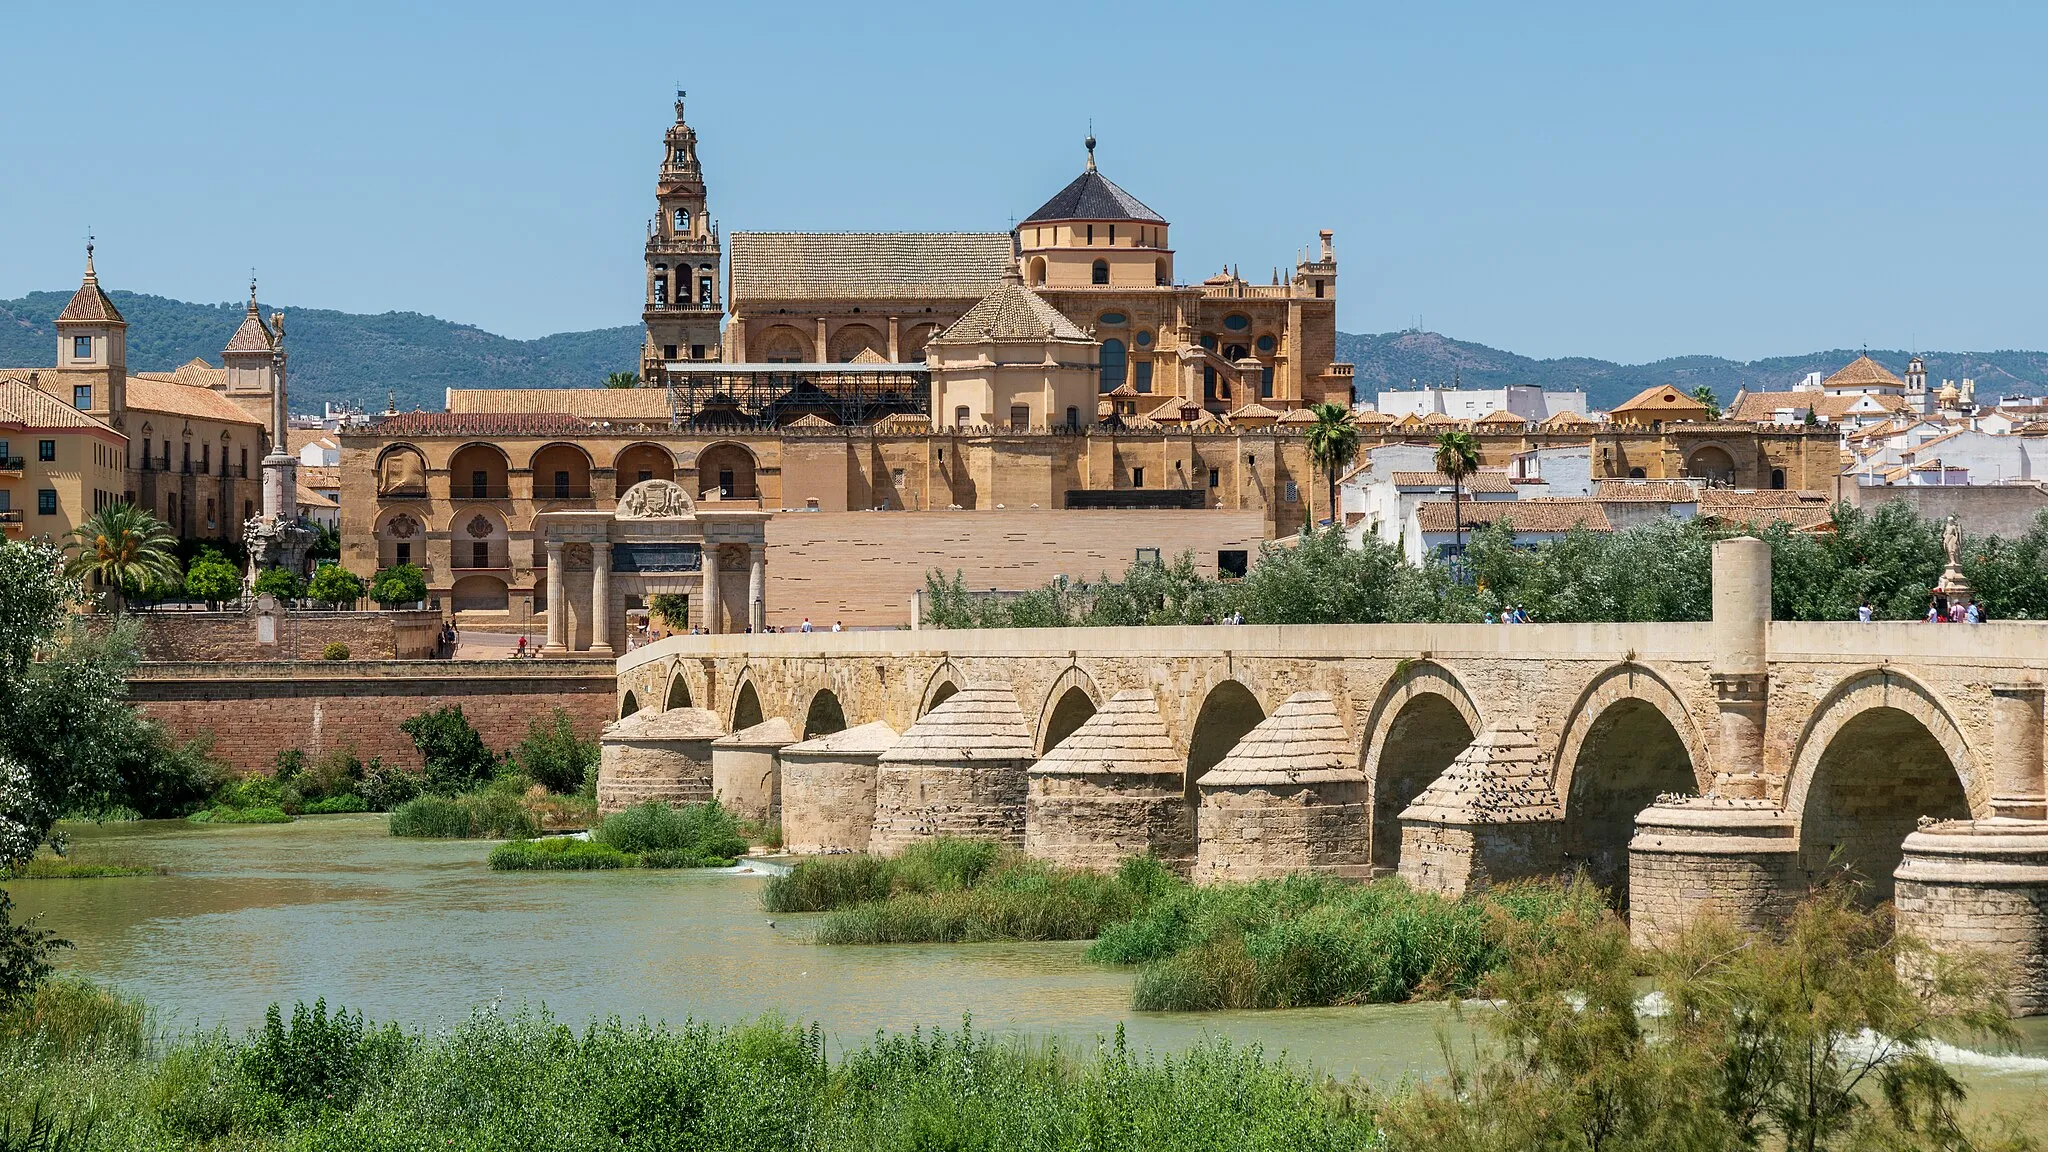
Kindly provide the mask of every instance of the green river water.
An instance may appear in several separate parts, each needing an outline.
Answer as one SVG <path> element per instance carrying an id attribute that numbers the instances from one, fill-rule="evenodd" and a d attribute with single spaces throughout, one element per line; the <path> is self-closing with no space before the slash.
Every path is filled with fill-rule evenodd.
<path id="1" fill-rule="evenodd" d="M 1084 960 L 1081 946 L 1068 944 L 821 947 L 806 942 L 809 916 L 768 917 L 758 906 L 763 877 L 725 872 L 492 873 L 480 842 L 403 840 L 386 836 L 383 815 L 306 818 L 289 825 L 209 827 L 162 821 L 69 828 L 75 858 L 162 865 L 169 875 L 121 879 L 16 881 L 8 885 L 21 908 L 76 944 L 62 967 L 141 995 L 166 1027 L 249 1027 L 270 1003 L 322 997 L 381 1019 L 428 1027 L 459 1022 L 480 1005 L 544 1007 L 571 1024 L 602 1016 L 739 1021 L 775 1011 L 798 1023 L 816 1021 L 840 1044 L 856 1043 L 875 1030 L 957 1025 L 970 1012 L 977 1027 L 1087 1048 L 1121 1023 L 1136 1046 L 1175 1051 L 1212 1035 L 1262 1047 L 1340 1077 L 1358 1076 L 1383 1085 L 1441 1071 L 1443 1042 L 1469 1051 L 1470 1019 L 1440 1004 L 1193 1014 L 1136 1013 L 1128 1008 L 1132 975 Z M 1982 1103 L 2019 1108 L 2048 1099 L 2048 1018 L 2023 1022 L 2019 1052 L 1953 1055 Z"/>

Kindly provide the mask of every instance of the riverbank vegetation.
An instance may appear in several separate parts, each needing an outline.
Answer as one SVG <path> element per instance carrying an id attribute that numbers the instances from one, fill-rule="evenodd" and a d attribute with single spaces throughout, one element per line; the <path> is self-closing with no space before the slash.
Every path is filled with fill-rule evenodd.
<path id="1" fill-rule="evenodd" d="M 1291 546 L 1267 544 L 1244 578 L 1212 578 L 1199 574 L 1191 554 L 1163 564 L 1133 564 L 1122 577 L 1084 585 L 1061 582 L 1014 595 L 991 596 L 968 589 L 960 574 L 928 573 L 924 624 L 944 628 L 1176 625 L 1215 623 L 1240 613 L 1248 624 L 1300 624 L 1410 622 L 1479 623 L 1518 605 L 1536 622 L 1700 621 L 1711 617 L 1711 548 L 1715 540 L 1748 531 L 1769 542 L 1773 555 L 1773 617 L 1782 620 L 1853 620 L 1866 598 L 1879 620 L 1921 620 L 1944 564 L 1940 522 L 1921 518 L 1908 504 L 1890 503 L 1868 510 L 1836 505 L 1828 532 L 1797 532 L 1784 523 L 1734 524 L 1718 520 L 1661 519 L 1611 532 L 1576 531 L 1532 547 L 1518 545 L 1509 520 L 1472 530 L 1461 575 L 1434 558 L 1421 566 L 1408 565 L 1400 548 L 1370 536 L 1353 548 L 1338 528 L 1306 530 Z M 2048 619 L 2048 512 L 2019 537 L 1969 536 L 1959 560 L 1988 619 Z"/>
<path id="2" fill-rule="evenodd" d="M 539 1011 L 508 1016 L 486 1008 L 452 1029 L 406 1030 L 320 1003 L 277 1009 L 246 1033 L 151 1034 L 140 1004 L 73 980 L 46 980 L 0 1004 L 0 1132 L 19 1133 L 33 1117 L 69 1150 L 237 1148 L 356 1152 L 425 1148 L 1149 1150 L 1246 1149 L 1502 1152 L 1555 1148 L 1631 1152 L 1759 1149 L 2023 1152 L 2041 1145 L 2010 1121 L 1979 1115 L 1932 1045 L 1939 1040 L 1992 1046 L 2012 1035 L 1988 967 L 1932 954 L 1826 891 L 1797 910 L 1779 936 L 1747 936 L 1712 921 L 1687 930 L 1667 951 L 1638 950 L 1606 909 L 1567 907 L 1549 924 L 1505 916 L 1501 963 L 1478 983 L 1485 1000 L 1464 1008 L 1487 1039 L 1449 1058 L 1450 1074 L 1402 1084 L 1337 1083 L 1217 1039 L 1169 1057 L 1132 1051 L 1119 1033 L 1082 1046 L 1000 1039 L 968 1027 L 876 1036 L 835 1056 L 819 1031 L 770 1018 L 742 1025 L 595 1022 L 576 1030 Z"/>
<path id="3" fill-rule="evenodd" d="M 633 806 L 609 816 L 592 828 L 588 840 L 561 838 L 513 840 L 492 850 L 488 865 L 495 870 L 596 870 L 640 867 L 654 869 L 732 867 L 748 849 L 748 841 L 740 835 L 738 822 L 716 801 L 674 808 L 658 800 Z"/>
<path id="4" fill-rule="evenodd" d="M 769 912 L 827 912 L 813 934 L 817 944 L 1091 940 L 1090 959 L 1139 969 L 1132 1004 L 1138 1010 L 1200 1010 L 1323 1006 L 1404 1001 L 1419 996 L 1469 995 L 1504 959 L 1504 938 L 1512 927 L 1529 924 L 1540 935 L 1570 917 L 1586 917 L 1605 907 L 1601 894 L 1588 883 L 1534 882 L 1502 886 L 1456 900 L 1414 891 L 1397 878 L 1362 884 L 1302 874 L 1272 881 L 1194 886 L 1149 857 L 1133 857 L 1112 874 L 1056 867 L 988 841 L 940 838 L 911 846 L 896 858 L 852 855 L 807 860 L 766 885 L 762 903 Z"/>
<path id="5" fill-rule="evenodd" d="M 415 714 L 400 725 L 412 739 L 424 767 L 383 783 L 378 791 L 391 802 L 390 832 L 397 836 L 455 838 L 530 838 L 545 832 L 587 828 L 595 816 L 596 741 L 578 739 L 568 715 L 560 707 L 531 721 L 525 737 L 504 754 L 493 753 L 458 705 Z"/>

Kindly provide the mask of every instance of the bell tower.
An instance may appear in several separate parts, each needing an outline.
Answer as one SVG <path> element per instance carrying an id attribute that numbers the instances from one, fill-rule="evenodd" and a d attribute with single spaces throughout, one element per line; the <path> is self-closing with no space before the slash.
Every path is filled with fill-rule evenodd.
<path id="1" fill-rule="evenodd" d="M 657 177 L 657 215 L 651 224 L 645 248 L 644 320 L 646 329 L 641 376 L 645 386 L 666 386 L 665 363 L 676 360 L 716 360 L 720 358 L 720 330 L 723 317 L 721 240 L 716 225 L 707 215 L 707 192 L 697 151 L 697 134 L 684 117 L 684 91 L 677 91 L 674 123 L 665 134 L 665 153 Z"/>

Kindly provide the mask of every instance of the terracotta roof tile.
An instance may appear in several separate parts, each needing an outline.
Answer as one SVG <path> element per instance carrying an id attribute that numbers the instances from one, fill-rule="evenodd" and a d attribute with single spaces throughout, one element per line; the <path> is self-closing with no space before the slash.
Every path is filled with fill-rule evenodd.
<path id="1" fill-rule="evenodd" d="M 667 420 L 671 415 L 667 390 L 662 388 L 638 388 L 616 389 L 594 387 L 557 389 L 450 389 L 447 394 L 448 413 L 561 414 L 588 419 Z"/>
<path id="2" fill-rule="evenodd" d="M 1504 471 L 1483 470 L 1463 478 L 1462 491 L 1468 493 L 1506 493 L 1514 491 L 1513 485 Z M 1391 474 L 1393 483 L 1398 487 L 1420 487 L 1449 489 L 1453 486 L 1450 478 L 1441 472 L 1397 471 Z"/>
<path id="3" fill-rule="evenodd" d="M 101 288 L 88 258 L 86 273 L 81 284 L 57 318 L 61 322 L 93 322 L 126 324 L 124 319 L 116 306 Z"/>
<path id="4" fill-rule="evenodd" d="M 247 425 L 262 428 L 264 423 L 221 394 L 208 388 L 198 387 L 145 376 L 130 376 L 125 384 L 128 410 L 162 413 L 181 417 Z"/>
<path id="5" fill-rule="evenodd" d="M 23 380 L 0 379 L 0 425 L 17 425 L 25 430 L 66 429 L 103 431 L 114 435 L 110 427 L 92 416 L 76 409 Z"/>
<path id="6" fill-rule="evenodd" d="M 273 338 L 267 325 L 261 317 L 252 299 L 242 322 L 225 347 L 226 352 L 254 352 L 271 353 L 274 347 Z"/>
<path id="7" fill-rule="evenodd" d="M 1699 500 L 1704 485 L 1685 480 L 1602 479 L 1596 483 L 1596 498 L 1605 501 L 1643 500 L 1670 502 L 1691 502 Z"/>
<path id="8" fill-rule="evenodd" d="M 1662 384 L 1645 389 L 1621 404 L 1609 410 L 1611 414 L 1638 413 L 1656 415 L 1666 412 L 1676 415 L 1694 412 L 1704 413 L 1705 409 L 1697 400 L 1668 384 Z"/>
<path id="9" fill-rule="evenodd" d="M 1460 518 L 1466 530 L 1500 521 L 1508 521 L 1517 532 L 1564 532 L 1576 528 L 1597 532 L 1611 531 L 1612 527 L 1599 500 L 1581 498 L 1575 499 L 1469 502 L 1460 504 L 1455 520 L 1451 501 L 1430 501 L 1418 505 L 1417 514 L 1421 530 L 1428 533 L 1453 532 Z"/>
<path id="10" fill-rule="evenodd" d="M 1012 241 L 1009 233 L 805 233 L 734 232 L 727 237 L 734 302 L 779 299 L 980 298 L 1002 286 L 1004 274 L 1013 267 Z"/>
<path id="11" fill-rule="evenodd" d="M 1866 354 L 1859 356 L 1843 368 L 1823 380 L 1822 387 L 1860 387 L 1881 386 L 1904 390 L 1904 382 Z"/>

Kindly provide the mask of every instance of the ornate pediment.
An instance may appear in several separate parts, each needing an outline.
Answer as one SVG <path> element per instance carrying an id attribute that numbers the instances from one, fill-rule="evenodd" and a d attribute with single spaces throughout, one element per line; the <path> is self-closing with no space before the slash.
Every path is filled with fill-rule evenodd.
<path id="1" fill-rule="evenodd" d="M 620 497 L 615 512 L 615 518 L 623 520 L 639 520 L 681 518 L 694 513 L 694 503 L 685 489 L 670 480 L 650 479 L 636 484 Z"/>

